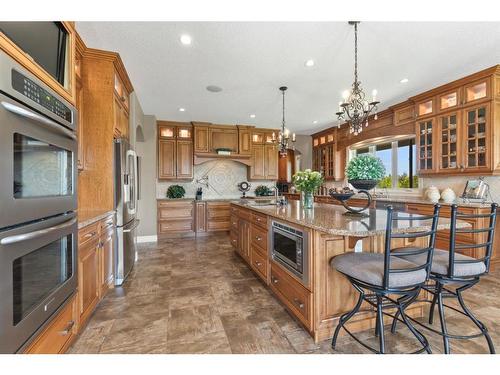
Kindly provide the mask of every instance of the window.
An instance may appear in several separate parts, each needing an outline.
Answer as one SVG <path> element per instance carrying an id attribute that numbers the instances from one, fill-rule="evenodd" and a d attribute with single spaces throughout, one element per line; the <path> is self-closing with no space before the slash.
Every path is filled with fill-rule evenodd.
<path id="1" fill-rule="evenodd" d="M 386 171 L 386 175 L 379 183 L 377 187 L 381 188 L 398 189 L 418 188 L 418 177 L 416 174 L 416 150 L 414 138 L 406 138 L 387 142 L 379 143 L 350 150 L 350 158 L 364 154 L 371 154 L 380 158 L 385 166 Z"/>

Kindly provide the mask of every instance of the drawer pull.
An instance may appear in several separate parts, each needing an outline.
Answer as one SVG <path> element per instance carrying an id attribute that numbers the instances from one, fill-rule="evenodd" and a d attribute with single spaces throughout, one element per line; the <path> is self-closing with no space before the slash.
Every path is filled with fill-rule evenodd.
<path id="1" fill-rule="evenodd" d="M 255 262 L 255 263 L 257 267 L 261 267 L 262 265 L 262 263 L 258 261 Z"/>
<path id="2" fill-rule="evenodd" d="M 59 334 L 64 336 L 68 335 L 71 331 L 75 323 L 74 321 L 69 321 L 67 325 L 63 330 L 59 331 Z"/>
<path id="3" fill-rule="evenodd" d="M 263 239 L 259 236 L 257 236 L 254 238 L 258 241 L 261 241 Z"/>
<path id="4" fill-rule="evenodd" d="M 256 220 L 258 222 L 262 221 L 261 220 L 261 218 L 257 217 Z"/>
<path id="5" fill-rule="evenodd" d="M 299 299 L 295 298 L 294 297 L 294 302 L 299 308 L 303 310 L 304 308 L 304 303 L 302 303 Z"/>
<path id="6" fill-rule="evenodd" d="M 275 284 L 277 284 L 279 282 L 279 278 L 278 280 L 277 278 L 273 276 L 272 278 L 272 282 Z"/>
<path id="7" fill-rule="evenodd" d="M 233 227 L 234 226 L 237 226 L 237 222 L 232 222 Z"/>

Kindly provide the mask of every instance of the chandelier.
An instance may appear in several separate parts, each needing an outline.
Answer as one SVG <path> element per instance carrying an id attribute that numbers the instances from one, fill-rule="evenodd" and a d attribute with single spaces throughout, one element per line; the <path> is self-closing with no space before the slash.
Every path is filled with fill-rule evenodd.
<path id="1" fill-rule="evenodd" d="M 288 148 L 291 148 L 290 143 L 290 131 L 285 126 L 285 92 L 287 89 L 286 85 L 279 88 L 282 93 L 282 125 L 280 130 L 278 134 L 278 148 L 280 157 L 286 157 Z M 294 132 L 291 136 L 291 141 L 293 144 L 296 140 L 296 136 Z M 276 141 L 276 137 L 274 131 L 272 134 L 272 140 L 274 144 Z"/>
<path id="2" fill-rule="evenodd" d="M 358 21 L 350 21 L 349 24 L 354 26 L 355 35 L 354 64 L 354 80 L 351 91 L 346 90 L 343 94 L 343 101 L 339 102 L 339 110 L 336 114 L 339 121 L 349 121 L 350 133 L 357 135 L 362 132 L 363 126 L 368 127 L 368 119 L 371 114 L 374 114 L 374 119 L 377 120 L 377 106 L 380 102 L 376 100 L 377 91 L 373 89 L 372 96 L 372 101 L 368 102 L 365 98 L 365 94 L 361 87 L 361 82 L 358 81 L 358 73 L 357 69 L 358 65 L 357 60 L 357 27 L 360 22 Z"/>

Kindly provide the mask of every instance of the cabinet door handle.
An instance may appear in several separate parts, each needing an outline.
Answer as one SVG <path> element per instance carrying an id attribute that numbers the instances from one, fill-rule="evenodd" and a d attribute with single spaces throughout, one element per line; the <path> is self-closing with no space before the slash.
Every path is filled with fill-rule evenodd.
<path id="1" fill-rule="evenodd" d="M 299 308 L 303 310 L 304 308 L 304 303 L 302 303 L 299 299 L 295 298 L 294 297 L 294 302 Z"/>
<path id="2" fill-rule="evenodd" d="M 279 278 L 278 280 L 277 278 L 273 276 L 272 278 L 272 282 L 275 284 L 277 284 L 279 282 Z"/>
<path id="3" fill-rule="evenodd" d="M 257 261 L 254 263 L 258 266 L 256 267 L 261 267 L 262 265 L 262 263 L 258 261 Z"/>
<path id="4" fill-rule="evenodd" d="M 257 241 L 261 241 L 263 239 L 261 237 L 257 236 L 255 236 L 255 238 Z"/>
<path id="5" fill-rule="evenodd" d="M 258 217 L 256 220 L 258 221 L 256 222 L 260 222 L 261 220 L 262 219 Z"/>
<path id="6" fill-rule="evenodd" d="M 75 323 L 74 321 L 69 321 L 67 325 L 63 330 L 59 331 L 59 334 L 63 336 L 64 336 L 68 335 L 71 331 Z"/>

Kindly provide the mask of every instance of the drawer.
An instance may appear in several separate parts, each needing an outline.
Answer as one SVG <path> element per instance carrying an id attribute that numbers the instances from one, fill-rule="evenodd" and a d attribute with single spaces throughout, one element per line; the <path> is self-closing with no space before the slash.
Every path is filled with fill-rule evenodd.
<path id="1" fill-rule="evenodd" d="M 238 231 L 239 225 L 239 217 L 237 215 L 231 214 L 230 222 L 231 228 L 231 230 L 235 230 Z"/>
<path id="2" fill-rule="evenodd" d="M 258 226 L 252 224 L 251 227 L 251 243 L 256 246 L 258 246 L 267 253 L 267 230 L 265 230 Z"/>
<path id="3" fill-rule="evenodd" d="M 213 205 L 208 204 L 207 207 L 208 218 L 229 218 L 231 215 L 231 210 L 229 206 L 227 205 L 222 205 L 216 204 L 218 205 Z"/>
<path id="4" fill-rule="evenodd" d="M 220 220 L 220 218 L 219 218 L 215 220 L 211 220 L 209 219 L 207 224 L 209 232 L 210 231 L 229 231 L 231 228 L 231 223 L 228 218 L 228 220 Z"/>
<path id="5" fill-rule="evenodd" d="M 271 261 L 271 271 L 270 284 L 271 288 L 282 301 L 291 311 L 307 328 L 311 329 L 311 306 L 312 294 L 294 278 L 291 276 L 278 265 Z"/>
<path id="6" fill-rule="evenodd" d="M 255 246 L 251 246 L 251 266 L 257 274 L 259 276 L 268 284 L 268 260 L 267 255 L 262 255 L 262 250 Z"/>
<path id="7" fill-rule="evenodd" d="M 251 221 L 252 213 L 253 212 L 247 209 L 239 209 L 238 214 L 239 212 L 239 217 L 247 221 Z"/>
<path id="8" fill-rule="evenodd" d="M 262 228 L 267 230 L 267 216 L 265 215 L 254 212 L 252 212 L 251 215 L 251 222 L 254 224 L 261 226 Z"/>
<path id="9" fill-rule="evenodd" d="M 102 233 L 109 229 L 113 227 L 114 223 L 114 215 L 112 215 L 104 219 L 99 222 L 100 230 L 101 234 Z"/>
<path id="10" fill-rule="evenodd" d="M 176 219 L 191 218 L 193 215 L 193 205 L 191 204 L 187 205 L 174 205 L 166 207 L 158 207 L 158 220 L 171 219 Z"/>
<path id="11" fill-rule="evenodd" d="M 231 230 L 230 235 L 230 242 L 233 247 L 237 249 L 238 247 L 238 233 L 235 231 Z"/>
<path id="12" fill-rule="evenodd" d="M 73 314 L 73 304 L 74 298 L 66 304 L 66 305 L 49 325 L 35 340 L 27 349 L 25 353 L 34 354 L 56 354 L 60 353 L 65 349 L 66 345 L 73 336 L 73 329 L 75 322 Z"/>
<path id="13" fill-rule="evenodd" d="M 193 219 L 186 219 L 184 220 L 166 220 L 158 222 L 159 229 L 159 233 L 163 233 L 180 232 L 180 233 L 187 232 L 191 232 L 193 229 Z"/>
<path id="14" fill-rule="evenodd" d="M 87 243 L 93 240 L 98 238 L 99 230 L 99 224 L 98 222 L 91 224 L 78 230 L 78 241 L 79 245 L 82 245 Z"/>
<path id="15" fill-rule="evenodd" d="M 232 215 L 238 215 L 238 211 L 239 211 L 238 207 L 237 207 L 233 205 L 230 206 L 230 211 Z"/>

